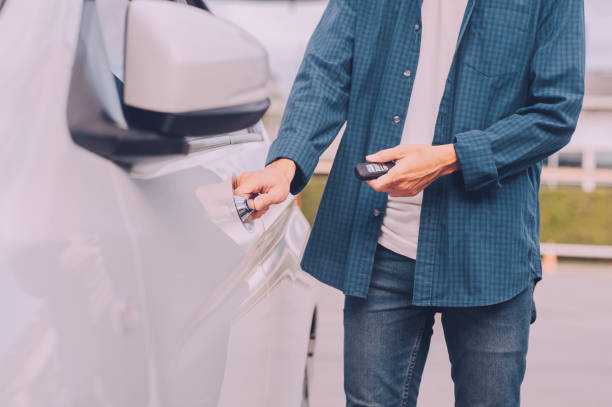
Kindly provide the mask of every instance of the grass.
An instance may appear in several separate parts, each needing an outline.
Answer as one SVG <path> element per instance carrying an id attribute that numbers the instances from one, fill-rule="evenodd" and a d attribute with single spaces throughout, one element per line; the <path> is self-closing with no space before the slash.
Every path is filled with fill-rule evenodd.
<path id="1" fill-rule="evenodd" d="M 320 200 L 328 177 L 324 175 L 314 175 L 300 195 L 302 211 L 309 222 L 312 225 L 314 221 Z"/>
<path id="2" fill-rule="evenodd" d="M 586 193 L 576 187 L 559 187 L 555 189 L 545 188 L 541 190 L 541 241 L 548 242 L 571 243 L 601 245 L 612 245 L 612 188 L 600 188 L 591 193 Z"/>
<path id="3" fill-rule="evenodd" d="M 600 188 L 591 193 L 586 193 L 576 187 L 559 187 L 554 189 L 544 188 L 540 192 L 541 204 L 541 241 L 546 242 L 569 243 L 601 245 L 612 245 L 612 188 Z M 302 210 L 309 222 L 313 223 L 327 177 L 322 175 L 315 175 L 301 194 Z"/>

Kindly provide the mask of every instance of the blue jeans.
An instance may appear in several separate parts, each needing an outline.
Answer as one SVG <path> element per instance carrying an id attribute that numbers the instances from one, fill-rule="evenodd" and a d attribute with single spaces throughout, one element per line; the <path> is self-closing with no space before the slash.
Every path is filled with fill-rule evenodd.
<path id="1" fill-rule="evenodd" d="M 367 300 L 349 296 L 345 297 L 344 318 L 345 337 L 344 357 L 345 391 L 348 407 L 397 407 L 416 406 L 420 382 L 430 343 L 435 313 L 440 312 L 451 365 L 451 377 L 454 382 L 456 406 L 461 407 L 495 406 L 500 407 L 520 406 L 520 386 L 525 372 L 530 322 L 536 318 L 533 303 L 533 286 L 506 302 L 489 306 L 461 308 L 417 307 L 411 305 L 415 261 L 378 245 L 372 278 Z"/>

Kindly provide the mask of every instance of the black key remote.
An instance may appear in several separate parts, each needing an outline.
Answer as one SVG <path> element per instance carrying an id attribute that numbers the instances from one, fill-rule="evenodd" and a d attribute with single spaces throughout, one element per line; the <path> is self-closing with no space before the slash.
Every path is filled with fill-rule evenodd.
<path id="1" fill-rule="evenodd" d="M 395 163 L 391 161 L 384 163 L 369 163 L 369 162 L 357 164 L 355 168 L 355 174 L 357 178 L 363 181 L 375 179 L 387 173 L 395 164 Z"/>

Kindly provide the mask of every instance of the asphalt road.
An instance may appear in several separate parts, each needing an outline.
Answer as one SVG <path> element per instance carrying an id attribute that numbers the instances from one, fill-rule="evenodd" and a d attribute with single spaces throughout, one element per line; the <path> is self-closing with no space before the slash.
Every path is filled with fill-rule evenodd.
<path id="1" fill-rule="evenodd" d="M 612 266 L 560 263 L 556 272 L 546 275 L 536 289 L 536 300 L 538 319 L 532 327 L 527 370 L 522 396 L 522 406 L 531 407 L 612 407 Z M 337 290 L 320 285 L 319 323 L 314 365 L 314 378 L 311 391 L 312 407 L 344 407 L 342 361 L 342 307 L 343 297 Z M 453 390 L 446 348 L 438 314 L 428 360 L 425 369 L 418 406 L 429 407 L 453 406 Z"/>

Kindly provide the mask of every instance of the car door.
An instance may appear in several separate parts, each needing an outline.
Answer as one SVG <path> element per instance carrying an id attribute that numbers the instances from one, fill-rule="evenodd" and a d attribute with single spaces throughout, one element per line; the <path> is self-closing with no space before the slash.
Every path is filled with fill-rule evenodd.
<path id="1" fill-rule="evenodd" d="M 130 181 L 139 193 L 146 190 L 146 196 L 136 195 L 130 207 L 150 207 L 153 203 L 157 208 L 152 215 L 141 220 L 141 226 L 156 227 L 143 235 L 155 236 L 141 252 L 147 276 L 146 288 L 159 292 L 150 296 L 147 306 L 159 326 L 152 327 L 158 342 L 163 341 L 158 356 L 163 362 L 162 385 L 169 403 L 184 405 L 192 403 L 236 405 L 248 402 L 254 405 L 291 405 L 299 403 L 313 315 L 314 304 L 308 278 L 300 271 L 298 261 L 308 230 L 307 224 L 291 198 L 269 211 L 262 219 L 244 224 L 238 220 L 233 206 L 231 181 L 232 175 L 261 168 L 269 145 L 268 138 L 261 124 L 234 133 L 188 140 L 192 152 L 185 157 L 167 162 L 141 163 L 130 168 Z M 164 271 L 180 261 L 184 288 L 172 292 L 167 289 L 177 277 Z M 129 219 L 138 219 L 143 212 L 139 209 Z M 179 212 L 190 201 L 194 209 Z M 202 214 L 202 223 L 196 224 L 197 214 Z M 169 253 L 180 253 L 180 257 L 167 257 Z M 206 273 L 202 275 L 202 264 L 207 264 Z M 162 250 L 173 246 L 176 251 Z M 148 252 L 160 256 L 145 256 Z M 177 212 L 168 210 L 175 205 Z"/>

